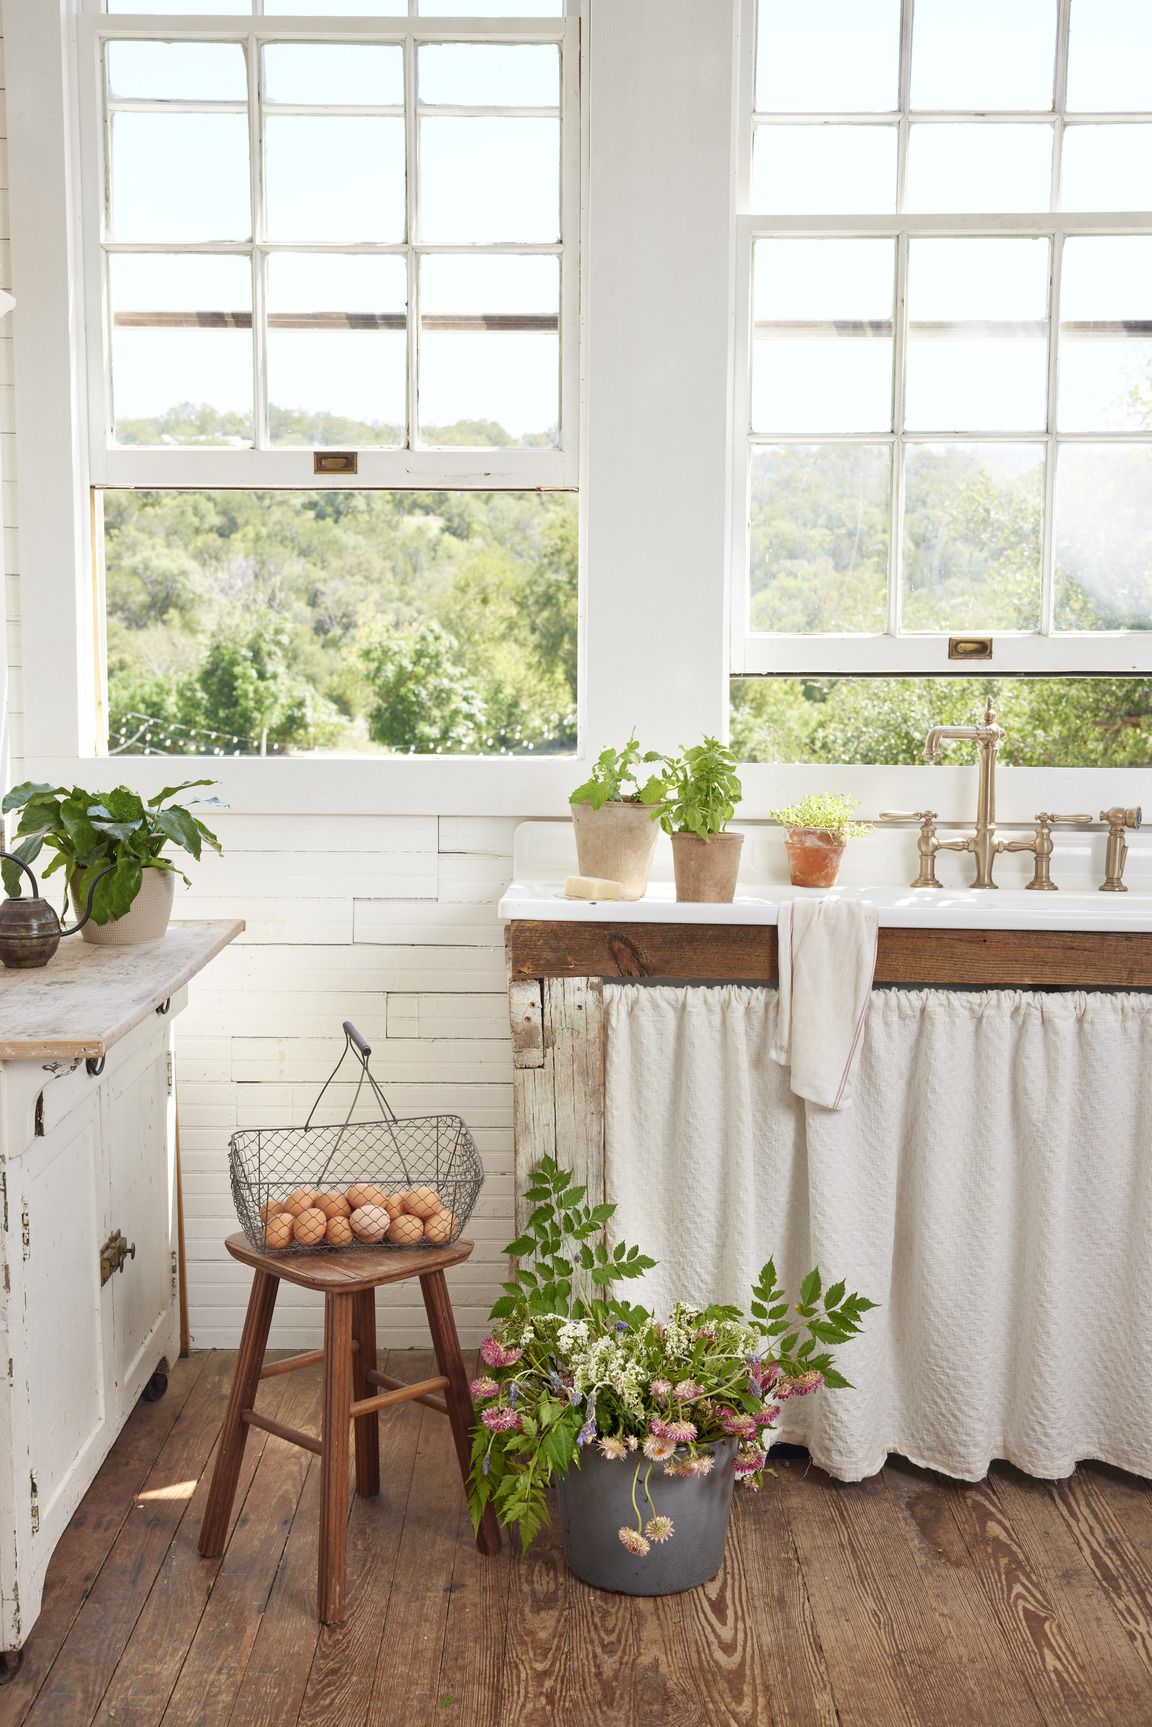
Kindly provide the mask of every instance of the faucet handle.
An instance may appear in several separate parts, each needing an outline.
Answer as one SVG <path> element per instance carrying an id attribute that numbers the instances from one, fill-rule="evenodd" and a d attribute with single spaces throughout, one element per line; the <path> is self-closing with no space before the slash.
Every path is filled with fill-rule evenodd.
<path id="1" fill-rule="evenodd" d="M 1038 825 L 1050 826 L 1082 826 L 1090 824 L 1093 818 L 1087 814 L 1063 815 L 1044 812 L 1039 812 L 1035 818 Z"/>
<path id="2" fill-rule="evenodd" d="M 929 810 L 917 812 L 906 812 L 884 811 L 880 812 L 878 820 L 882 822 L 915 822 L 923 824 L 936 821 L 938 812 Z"/>

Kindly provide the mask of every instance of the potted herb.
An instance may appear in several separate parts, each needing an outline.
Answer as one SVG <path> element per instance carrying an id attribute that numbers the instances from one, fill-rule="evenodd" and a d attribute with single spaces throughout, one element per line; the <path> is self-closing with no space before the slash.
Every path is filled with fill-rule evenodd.
<path id="1" fill-rule="evenodd" d="M 873 831 L 870 825 L 853 819 L 857 800 L 845 793 L 809 795 L 798 804 L 771 811 L 772 818 L 785 828 L 785 843 L 793 885 L 819 888 L 834 886 L 848 837 L 863 837 Z"/>
<path id="2" fill-rule="evenodd" d="M 737 1307 L 676 1305 L 665 1321 L 610 1293 L 615 1282 L 637 1278 L 655 1263 L 633 1246 L 606 1247 L 601 1235 L 615 1205 L 590 1206 L 568 1172 L 546 1157 L 536 1170 L 526 1196 L 533 1207 L 525 1233 L 507 1249 L 519 1262 L 492 1311 L 496 1328 L 480 1349 L 484 1369 L 471 1388 L 476 1407 L 469 1500 L 475 1524 L 490 1502 L 502 1523 L 518 1526 L 525 1547 L 548 1517 L 546 1489 L 557 1483 L 566 1561 L 575 1574 L 600 1589 L 654 1596 L 694 1587 L 714 1576 L 722 1563 L 734 1481 L 760 1486 L 775 1422 L 787 1399 L 846 1385 L 827 1346 L 848 1343 L 874 1304 L 836 1284 L 825 1291 L 816 1270 L 805 1279 L 794 1309 L 778 1287 L 774 1265 L 766 1264 L 752 1293 L 748 1318 Z"/>
<path id="3" fill-rule="evenodd" d="M 2 804 L 4 814 L 19 811 L 13 855 L 31 864 L 45 846 L 57 854 L 44 872 L 45 878 L 62 869 L 76 908 L 83 909 L 91 876 L 112 865 L 116 866 L 95 887 L 92 915 L 82 932 L 85 940 L 107 945 L 132 945 L 159 938 L 165 933 L 171 912 L 176 866 L 161 854 L 170 846 L 179 847 L 198 860 L 205 844 L 220 853 L 219 841 L 186 804 L 172 802 L 178 793 L 214 782 L 197 780 L 166 788 L 148 802 L 123 785 L 105 794 L 27 782 L 9 791 Z M 14 863 L 3 863 L 3 881 L 9 897 L 19 897 L 21 873 Z M 218 798 L 189 800 L 216 808 L 222 807 Z"/>
<path id="4" fill-rule="evenodd" d="M 661 826 L 671 835 L 677 900 L 681 902 L 731 902 L 734 896 L 744 835 L 724 831 L 742 795 L 742 785 L 735 771 L 736 757 L 715 738 L 705 737 L 703 742 L 667 762 L 667 802 L 661 816 Z"/>
<path id="5" fill-rule="evenodd" d="M 657 752 L 642 752 L 634 731 L 621 751 L 607 746 L 598 756 L 589 779 L 572 791 L 570 805 L 575 835 L 579 874 L 620 883 L 622 899 L 640 899 L 646 891 L 657 834 L 656 821 L 667 790 L 664 773 L 645 773 L 643 769 L 664 761 Z"/>

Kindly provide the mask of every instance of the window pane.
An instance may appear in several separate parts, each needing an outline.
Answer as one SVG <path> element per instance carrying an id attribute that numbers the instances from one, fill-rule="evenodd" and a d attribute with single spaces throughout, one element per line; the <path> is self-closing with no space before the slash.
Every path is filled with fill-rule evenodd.
<path id="1" fill-rule="evenodd" d="M 407 0 L 264 0 L 263 11 L 266 15 L 328 17 L 326 16 L 385 17 L 403 17 L 407 15 Z"/>
<path id="2" fill-rule="evenodd" d="M 236 240 L 248 238 L 251 232 L 247 119 L 243 115 L 119 112 L 111 117 L 111 155 L 110 236 L 115 240 L 153 242 Z"/>
<path id="3" fill-rule="evenodd" d="M 844 126 L 812 124 L 808 125 L 760 125 L 755 130 L 752 181 L 752 206 L 755 211 L 809 214 L 870 212 L 883 213 L 895 211 L 897 135 L 895 126 Z"/>
<path id="4" fill-rule="evenodd" d="M 455 243 L 515 241 L 526 242 L 555 242 L 559 237 L 559 121 L 545 118 L 466 118 L 454 117 L 425 117 L 420 124 L 420 206 L 421 238 L 426 241 Z"/>
<path id="5" fill-rule="evenodd" d="M 883 112 L 896 108 L 898 97 L 900 0 L 760 0 L 758 18 L 756 89 L 756 109 L 761 112 Z"/>
<path id="6" fill-rule="evenodd" d="M 1092 112 L 1138 112 L 1152 109 L 1152 87 L 1148 71 L 1152 63 L 1152 9 L 1131 0 L 1072 0 L 1070 20 L 1067 99 L 1069 110 Z"/>
<path id="7" fill-rule="evenodd" d="M 398 117 L 272 115 L 265 122 L 266 215 L 268 239 L 293 242 L 400 242 L 404 237 L 406 216 L 404 122 Z"/>
<path id="8" fill-rule="evenodd" d="M 1152 629 L 1152 445 L 1105 445 L 1064 445 L 1057 455 L 1055 529 L 1055 621 L 1058 629 Z"/>
<path id="9" fill-rule="evenodd" d="M 168 43 L 148 41 L 125 41 L 106 44 L 106 63 L 109 93 L 113 99 L 191 100 L 247 103 L 248 90 L 244 48 L 238 44 L 210 43 Z"/>
<path id="10" fill-rule="evenodd" d="M 1150 200 L 1149 191 L 1152 186 L 1152 124 L 1070 125 L 1065 130 L 1063 147 L 1062 206 L 1067 211 L 1147 210 Z"/>
<path id="11" fill-rule="evenodd" d="M 842 240 L 780 239 L 755 242 L 752 426 L 762 432 L 862 432 L 891 429 L 892 315 L 894 284 L 894 244 L 890 239 Z"/>
<path id="12" fill-rule="evenodd" d="M 753 449 L 750 485 L 750 628 L 756 633 L 879 633 L 885 628 L 890 516 L 890 456 L 888 447 L 839 444 L 789 445 Z"/>
<path id="13" fill-rule="evenodd" d="M 1040 620 L 1041 525 L 1044 487 L 1044 451 L 1040 444 L 967 444 L 910 446 L 906 452 L 902 625 L 907 630 L 950 632 L 971 629 L 1036 630 Z"/>
<path id="14" fill-rule="evenodd" d="M 1002 431 L 1042 429 L 1046 418 L 1047 358 L 1046 325 L 1049 247 L 1047 240 L 1013 239 L 912 239 L 910 246 L 905 424 L 911 429 L 941 431 Z"/>
<path id="15" fill-rule="evenodd" d="M 910 102 L 914 109 L 983 111 L 996 109 L 1043 110 L 1052 108 L 1057 0 L 969 0 L 915 0 Z"/>
<path id="16" fill-rule="evenodd" d="M 962 677 L 732 678 L 731 683 L 731 744 L 739 760 L 748 762 L 922 765 L 924 738 L 933 725 L 970 725 L 990 695 L 1005 733 L 999 752 L 1003 765 L 1030 767 L 1107 767 L 1152 765 L 1152 709 L 1147 678 Z M 951 886 L 969 878 L 972 865 L 960 855 L 944 853 L 937 861 L 941 879 Z M 948 760 L 975 763 L 975 745 L 962 742 L 949 745 Z M 905 835 L 910 872 L 915 863 L 915 834 Z"/>
<path id="17" fill-rule="evenodd" d="M 514 0 L 515 10 L 511 15 L 508 9 L 513 0 L 469 0 L 467 5 L 462 4 L 462 0 L 418 0 L 417 11 L 421 16 L 471 16 L 562 17 L 564 9 L 563 0 Z"/>
<path id="18" fill-rule="evenodd" d="M 270 45 L 264 48 L 264 101 L 275 103 L 356 106 L 404 106 L 403 50 L 399 46 L 307 43 Z"/>
<path id="19" fill-rule="evenodd" d="M 559 260 L 553 257 L 509 257 L 446 255 L 425 257 L 421 264 L 420 416 L 422 441 L 431 444 L 555 444 L 559 418 Z"/>
<path id="20" fill-rule="evenodd" d="M 406 269 L 403 257 L 276 253 L 268 259 L 267 297 L 268 311 L 267 362 L 269 429 L 273 443 L 315 446 L 402 445 L 406 418 Z"/>
<path id="21" fill-rule="evenodd" d="M 112 325 L 111 351 L 114 437 L 120 444 L 249 444 L 252 439 L 252 392 L 251 277 L 248 259 L 234 256 L 159 254 L 115 254 L 109 260 L 109 291 Z"/>
<path id="22" fill-rule="evenodd" d="M 577 683 L 577 508 L 573 496 L 543 493 L 341 491 L 298 492 L 106 492 L 103 499 L 110 750 L 152 754 L 569 754 L 575 750 Z"/>
<path id="23" fill-rule="evenodd" d="M 157 9 L 158 0 L 107 0 L 106 10 L 110 14 L 122 15 L 127 14 L 137 15 L 154 14 Z M 211 0 L 211 13 L 217 16 L 249 16 L 252 12 L 251 0 Z M 166 0 L 163 11 L 171 15 L 181 15 L 204 14 L 206 10 L 205 0 Z"/>
<path id="24" fill-rule="evenodd" d="M 1152 262 L 1152 237 L 1070 237 L 1065 243 L 1062 266 L 1060 348 L 1058 374 L 1058 424 L 1062 431 L 1152 429 Z"/>
<path id="25" fill-rule="evenodd" d="M 1013 211 L 1048 211 L 1051 200 L 1052 129 L 1049 125 L 947 124 L 919 124 L 910 128 L 906 208 L 911 211 L 968 212 Z"/>
<path id="26" fill-rule="evenodd" d="M 559 49 L 553 44 L 527 45 L 431 44 L 418 47 L 418 93 L 421 104 L 475 107 L 557 107 L 560 99 Z"/>

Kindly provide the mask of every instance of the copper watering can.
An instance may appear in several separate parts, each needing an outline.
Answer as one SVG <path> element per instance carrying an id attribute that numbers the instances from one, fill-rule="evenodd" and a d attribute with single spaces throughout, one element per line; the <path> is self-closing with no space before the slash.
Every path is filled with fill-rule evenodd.
<path id="1" fill-rule="evenodd" d="M 105 867 L 90 883 L 84 912 L 78 922 L 68 928 L 62 927 L 55 909 L 39 895 L 37 877 L 29 865 L 13 854 L 0 850 L 0 859 L 12 861 L 29 877 L 32 885 L 32 898 L 9 898 L 0 903 L 0 962 L 6 967 L 27 969 L 45 966 L 55 954 L 62 938 L 77 933 L 91 917 L 95 890 L 99 881 L 116 867 L 113 863 Z"/>

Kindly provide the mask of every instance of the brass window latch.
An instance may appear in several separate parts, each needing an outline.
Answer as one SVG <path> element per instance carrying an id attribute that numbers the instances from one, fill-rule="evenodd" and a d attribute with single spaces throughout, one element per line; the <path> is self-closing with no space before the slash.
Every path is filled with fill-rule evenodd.
<path id="1" fill-rule="evenodd" d="M 1122 879 L 1128 850 L 1124 835 L 1126 829 L 1135 830 L 1140 828 L 1142 820 L 1142 811 L 1140 807 L 1130 808 L 1115 806 L 1100 812 L 1100 820 L 1108 824 L 1105 879 L 1098 891 L 1117 892 L 1128 892 L 1127 886 Z"/>
<path id="2" fill-rule="evenodd" d="M 121 1231 L 115 1230 L 100 1249 L 99 1259 L 101 1288 L 107 1283 L 114 1273 L 123 1271 L 126 1260 L 136 1256 L 136 1243 L 129 1243 Z"/>

